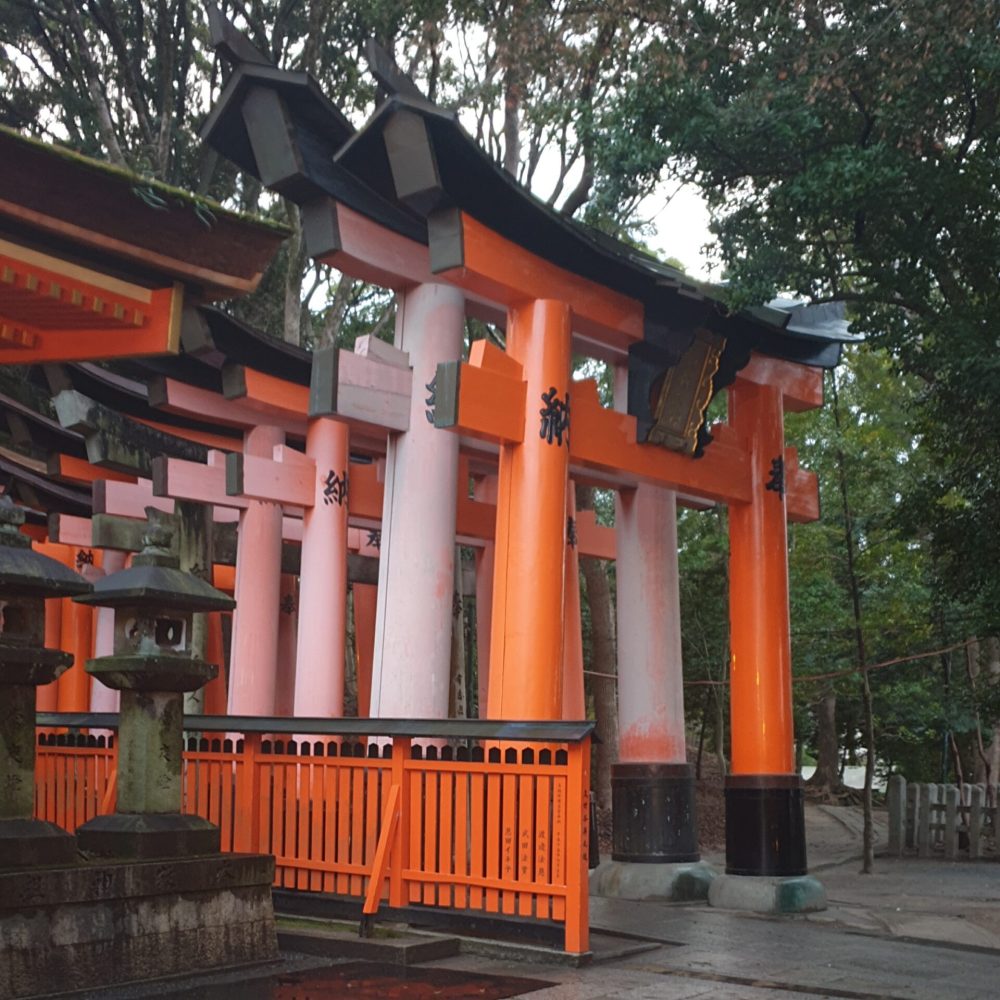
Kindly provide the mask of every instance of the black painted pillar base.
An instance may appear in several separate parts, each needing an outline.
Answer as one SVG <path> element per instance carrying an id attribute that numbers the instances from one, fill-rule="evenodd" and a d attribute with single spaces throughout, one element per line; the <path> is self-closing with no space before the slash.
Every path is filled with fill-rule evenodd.
<path id="1" fill-rule="evenodd" d="M 800 776 L 792 775 L 732 775 L 727 777 L 725 790 L 726 812 L 726 874 L 754 876 L 799 876 L 807 873 L 803 791 Z"/>
<path id="2" fill-rule="evenodd" d="M 642 763 L 619 763 L 611 767 L 613 846 L 612 857 L 614 861 L 656 864 L 699 861 L 697 820 L 693 768 L 688 764 Z"/>

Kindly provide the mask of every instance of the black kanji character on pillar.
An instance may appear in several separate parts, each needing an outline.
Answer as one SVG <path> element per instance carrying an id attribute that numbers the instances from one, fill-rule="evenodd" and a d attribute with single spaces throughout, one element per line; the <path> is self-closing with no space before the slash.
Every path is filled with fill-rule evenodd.
<path id="1" fill-rule="evenodd" d="M 78 571 L 84 566 L 88 565 L 93 566 L 95 562 L 94 552 L 90 550 L 79 550 L 77 553 L 75 563 Z"/>
<path id="2" fill-rule="evenodd" d="M 280 611 L 285 614 L 290 615 L 296 611 L 296 606 L 294 598 L 292 594 L 286 594 L 281 600 L 279 605 Z"/>
<path id="3" fill-rule="evenodd" d="M 576 547 L 578 539 L 577 535 L 576 520 L 572 517 L 567 517 L 567 537 L 566 535 L 567 544 L 572 547 Z"/>
<path id="4" fill-rule="evenodd" d="M 381 529 L 369 529 L 367 537 L 367 544 L 379 550 L 381 546 Z"/>
<path id="5" fill-rule="evenodd" d="M 770 477 L 765 486 L 765 490 L 777 492 L 779 497 L 783 498 L 785 493 L 784 468 L 783 458 L 779 456 L 771 460 L 771 466 Z"/>
<path id="6" fill-rule="evenodd" d="M 554 441 L 557 445 L 562 445 L 564 433 L 568 441 L 570 414 L 569 392 L 567 393 L 565 401 L 558 399 L 556 387 L 551 386 L 548 392 L 540 394 L 544 405 L 539 411 L 541 419 L 540 428 L 540 437 L 551 445 Z"/>
<path id="7" fill-rule="evenodd" d="M 436 383 L 437 373 L 430 382 L 424 385 L 429 394 L 425 399 L 425 404 L 427 407 L 425 414 L 427 421 L 432 424 L 434 423 L 434 411 L 436 404 Z"/>
<path id="8" fill-rule="evenodd" d="M 348 480 L 346 469 L 340 476 L 330 469 L 326 478 L 323 494 L 324 504 L 329 505 L 334 503 L 341 505 L 347 500 Z"/>

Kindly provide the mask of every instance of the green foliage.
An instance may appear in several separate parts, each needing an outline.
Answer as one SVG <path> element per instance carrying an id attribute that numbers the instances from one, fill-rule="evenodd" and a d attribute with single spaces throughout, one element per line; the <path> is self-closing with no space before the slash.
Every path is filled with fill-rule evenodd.
<path id="1" fill-rule="evenodd" d="M 601 200 L 612 205 L 655 182 L 663 170 L 699 186 L 709 202 L 734 306 L 764 302 L 778 290 L 852 303 L 854 327 L 891 351 L 897 368 L 922 379 L 916 404 L 908 413 L 912 434 L 920 436 L 925 470 L 901 504 L 911 534 L 928 539 L 936 556 L 936 586 L 968 605 L 967 634 L 994 632 L 1000 623 L 1000 537 L 991 523 L 1000 498 L 1000 453 L 993 410 L 1000 395 L 1000 356 L 995 316 L 1000 300 L 995 264 L 1000 257 L 1000 204 L 994 188 L 1000 145 L 1000 23 L 988 0 L 888 2 L 756 3 L 745 0 L 686 0 L 654 12 L 645 45 L 635 51 L 619 99 L 608 106 L 601 124 Z"/>

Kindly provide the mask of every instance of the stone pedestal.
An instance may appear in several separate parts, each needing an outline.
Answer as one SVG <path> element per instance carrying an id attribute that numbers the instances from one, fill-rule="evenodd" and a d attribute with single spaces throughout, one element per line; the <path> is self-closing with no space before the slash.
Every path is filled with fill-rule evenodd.
<path id="1" fill-rule="evenodd" d="M 611 860 L 603 863 L 590 874 L 589 888 L 591 895 L 634 900 L 657 899 L 681 902 L 708 899 L 711 884 L 718 874 L 711 866 L 704 862 L 682 864 L 632 863 Z"/>
<path id="2" fill-rule="evenodd" d="M 0 868 L 65 864 L 77 858 L 77 843 L 70 834 L 53 824 L 34 818 L 35 716 L 36 686 L 52 682 L 71 662 L 70 655 L 54 650 L 23 648 L 0 643 Z"/>
<path id="3" fill-rule="evenodd" d="M 713 907 L 769 914 L 786 914 L 821 911 L 827 908 L 825 888 L 816 878 L 806 875 L 794 877 L 739 876 L 726 874 L 713 879 L 708 892 L 708 901 Z"/>
<path id="4" fill-rule="evenodd" d="M 90 989 L 137 981 L 266 962 L 278 956 L 271 892 L 275 864 L 271 857 L 251 855 L 218 855 L 213 857 L 140 862 L 114 862 L 19 872 L 0 871 L 0 996 L 13 998 Z"/>
<path id="5" fill-rule="evenodd" d="M 140 859 L 218 853 L 221 839 L 218 828 L 201 817 L 181 813 L 182 780 L 183 692 L 198 689 L 215 675 L 217 667 L 187 657 L 163 655 L 110 656 L 88 662 L 87 670 L 105 685 L 121 691 L 117 804 L 115 814 L 95 817 L 76 830 L 80 849 L 89 855 Z"/>

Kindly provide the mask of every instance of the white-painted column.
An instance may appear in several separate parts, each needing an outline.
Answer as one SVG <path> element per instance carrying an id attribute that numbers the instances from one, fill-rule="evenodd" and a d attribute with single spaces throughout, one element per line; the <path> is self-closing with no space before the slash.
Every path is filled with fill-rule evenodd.
<path id="1" fill-rule="evenodd" d="M 253 500 L 241 513 L 238 534 L 234 619 L 228 706 L 230 715 L 271 716 L 275 711 L 275 701 L 280 601 L 282 526 L 282 510 L 279 504 Z M 284 431 L 272 426 L 259 426 L 245 433 L 244 453 L 273 459 L 273 447 L 284 443 Z"/>
<path id="2" fill-rule="evenodd" d="M 464 300 L 459 290 L 443 285 L 421 285 L 398 296 L 395 346 L 408 353 L 413 375 L 409 431 L 388 437 L 370 716 L 444 718 L 448 714 L 458 455 L 458 436 L 435 428 L 428 418 L 426 399 L 439 362 L 458 360 L 461 356 L 464 327 Z"/>
<path id="3" fill-rule="evenodd" d="M 686 762 L 675 492 L 644 484 L 634 490 L 620 491 L 616 500 L 618 672 L 619 762 L 682 763 Z M 616 404 L 624 410 L 626 373 L 619 369 L 616 381 Z"/>
<path id="4" fill-rule="evenodd" d="M 316 481 L 313 507 L 306 509 L 304 517 L 298 610 L 298 640 L 293 714 L 298 717 L 341 717 L 343 713 L 346 627 L 349 434 L 347 424 L 325 417 L 311 420 L 307 434 L 306 453 L 316 463 Z"/>

